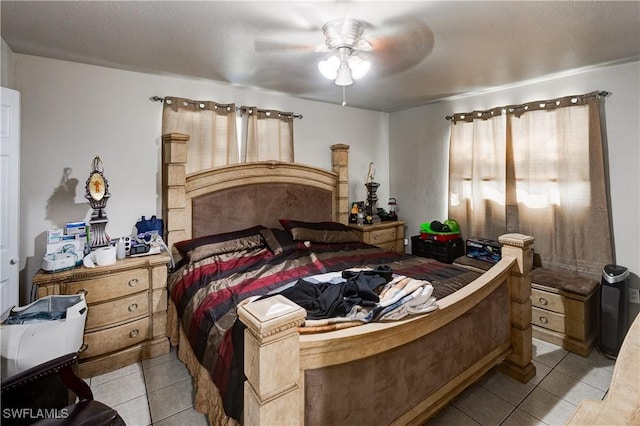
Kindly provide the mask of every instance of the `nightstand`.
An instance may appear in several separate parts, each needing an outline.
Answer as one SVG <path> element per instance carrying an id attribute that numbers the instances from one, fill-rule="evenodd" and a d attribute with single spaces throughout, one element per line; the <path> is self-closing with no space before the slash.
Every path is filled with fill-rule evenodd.
<path id="1" fill-rule="evenodd" d="M 584 277 L 572 272 L 551 270 L 540 267 L 535 267 L 531 272 L 531 294 L 532 316 L 531 320 L 533 337 L 555 344 L 582 356 L 588 356 L 593 347 L 597 342 L 599 331 L 600 287 L 599 281 L 593 278 Z M 454 264 L 482 273 L 486 271 L 494 264 L 464 256 L 457 258 Z"/>
<path id="2" fill-rule="evenodd" d="M 38 297 L 84 293 L 88 306 L 85 328 L 83 349 L 80 354 L 79 373 L 82 377 L 90 377 L 112 371 L 140 360 L 157 356 L 169 352 L 169 341 L 166 334 L 167 314 L 167 265 L 170 258 L 165 252 L 161 254 L 123 259 L 112 265 L 89 268 L 82 266 L 66 271 L 51 273 L 40 271 L 33 277 L 33 283 L 38 289 Z"/>
<path id="3" fill-rule="evenodd" d="M 586 278 L 570 272 L 552 271 L 545 268 L 534 268 L 532 272 L 532 288 L 530 297 L 532 304 L 532 333 L 534 337 L 553 343 L 582 356 L 588 356 L 593 347 L 597 342 L 599 330 L 600 284 L 596 279 Z"/>
<path id="4" fill-rule="evenodd" d="M 353 229 L 359 236 L 362 241 L 368 244 L 377 246 L 391 252 L 404 253 L 404 226 L 405 222 L 401 221 L 388 221 L 375 224 L 365 225 L 349 224 L 349 227 Z"/>

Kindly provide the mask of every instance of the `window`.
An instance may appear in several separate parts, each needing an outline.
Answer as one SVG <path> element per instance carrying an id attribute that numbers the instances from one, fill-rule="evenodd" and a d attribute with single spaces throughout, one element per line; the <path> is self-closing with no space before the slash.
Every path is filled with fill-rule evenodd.
<path id="1" fill-rule="evenodd" d="M 600 118 L 600 93 L 595 93 L 465 114 L 457 114 L 452 117 L 450 143 L 449 216 L 461 224 L 466 235 L 496 239 L 502 233 L 519 232 L 535 236 L 535 249 L 541 256 L 544 265 L 599 275 L 604 265 L 613 261 Z"/>

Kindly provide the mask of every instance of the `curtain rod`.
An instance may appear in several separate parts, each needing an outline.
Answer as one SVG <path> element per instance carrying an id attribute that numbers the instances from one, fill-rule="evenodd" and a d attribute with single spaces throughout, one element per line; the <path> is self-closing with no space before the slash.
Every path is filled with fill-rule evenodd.
<path id="1" fill-rule="evenodd" d="M 596 94 L 600 97 L 608 97 L 613 93 L 606 91 L 601 91 Z M 551 100 L 541 101 L 529 102 L 532 103 L 537 103 L 541 102 L 552 103 L 563 98 L 557 98 Z M 519 105 L 511 105 L 499 108 L 516 108 L 525 106 L 527 103 Z M 446 115 L 446 120 L 450 121 L 455 117 L 452 115 Z M 572 97 L 578 98 L 586 96 L 592 95 L 592 93 L 588 93 L 590 94 L 574 96 Z M 490 112 L 494 108 L 484 111 L 479 112 Z M 573 96 L 568 96 L 571 97 Z"/>
<path id="2" fill-rule="evenodd" d="M 148 99 L 152 100 L 150 101 L 159 102 L 164 102 L 166 98 L 155 95 Z M 303 118 L 303 115 L 290 113 L 279 112 L 279 114 L 286 115 L 288 115 L 294 118 L 301 119 Z M 236 107 L 235 110 L 241 112 L 241 114 L 246 112 L 247 111 L 247 107 Z M 197 101 L 185 100 L 185 102 L 196 104 L 200 102 Z M 259 111 L 263 111 L 261 110 L 259 109 Z"/>

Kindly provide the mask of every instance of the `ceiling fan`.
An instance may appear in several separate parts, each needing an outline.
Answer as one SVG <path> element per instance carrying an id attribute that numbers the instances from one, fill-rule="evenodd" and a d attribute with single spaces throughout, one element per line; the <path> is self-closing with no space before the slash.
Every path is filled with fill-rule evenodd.
<path id="1" fill-rule="evenodd" d="M 388 17 L 376 10 L 374 14 L 368 9 L 359 14 L 367 17 L 372 21 L 356 18 L 357 13 L 337 13 L 318 24 L 317 19 L 319 13 L 307 14 L 305 19 L 294 19 L 295 15 L 283 15 L 279 25 L 271 25 L 269 29 L 276 34 L 264 35 L 254 41 L 254 50 L 262 55 L 265 65 L 257 71 L 264 78 L 269 80 L 270 87 L 275 90 L 285 87 L 290 91 L 293 86 L 301 95 L 328 90 L 318 75 L 323 75 L 342 89 L 342 106 L 346 105 L 345 88 L 358 79 L 368 75 L 364 87 L 370 88 L 382 83 L 381 79 L 405 72 L 421 62 L 432 52 L 434 44 L 433 33 L 427 24 L 417 16 Z"/>
<path id="2" fill-rule="evenodd" d="M 317 51 L 326 51 L 331 52 L 332 56 L 318 63 L 318 68 L 321 74 L 328 79 L 333 80 L 337 86 L 347 86 L 353 84 L 353 80 L 363 78 L 368 72 L 371 65 L 363 54 L 372 50 L 373 47 L 370 42 L 363 38 L 364 26 L 361 22 L 353 19 L 335 19 L 326 23 L 322 28 L 325 38 L 325 44 L 318 47 Z"/>

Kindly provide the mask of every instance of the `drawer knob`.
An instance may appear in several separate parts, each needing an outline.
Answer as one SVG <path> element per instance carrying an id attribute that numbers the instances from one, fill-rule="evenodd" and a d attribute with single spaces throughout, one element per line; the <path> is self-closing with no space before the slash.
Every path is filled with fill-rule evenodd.
<path id="1" fill-rule="evenodd" d="M 134 338 L 139 335 L 139 331 L 138 329 L 134 329 L 130 331 L 129 336 L 130 338 Z"/>
<path id="2" fill-rule="evenodd" d="M 128 282 L 129 287 L 135 287 L 138 283 L 138 279 L 136 278 L 132 279 Z"/>
<path id="3" fill-rule="evenodd" d="M 379 235 L 375 234 L 373 235 L 373 239 L 377 241 L 378 239 L 379 241 Z"/>
<path id="4" fill-rule="evenodd" d="M 129 312 L 133 312 L 134 311 L 138 308 L 138 304 L 136 303 L 132 303 L 128 308 Z"/>
<path id="5" fill-rule="evenodd" d="M 88 291 L 87 290 L 83 288 L 84 289 L 80 289 L 75 293 L 78 294 L 82 294 L 86 296 L 88 293 Z"/>
<path id="6" fill-rule="evenodd" d="M 542 316 L 540 316 L 540 321 L 542 324 L 546 324 L 548 323 L 548 319 L 546 317 Z"/>
<path id="7" fill-rule="evenodd" d="M 539 299 L 539 303 L 542 305 L 547 305 L 548 303 L 548 302 L 545 298 L 541 297 Z"/>

